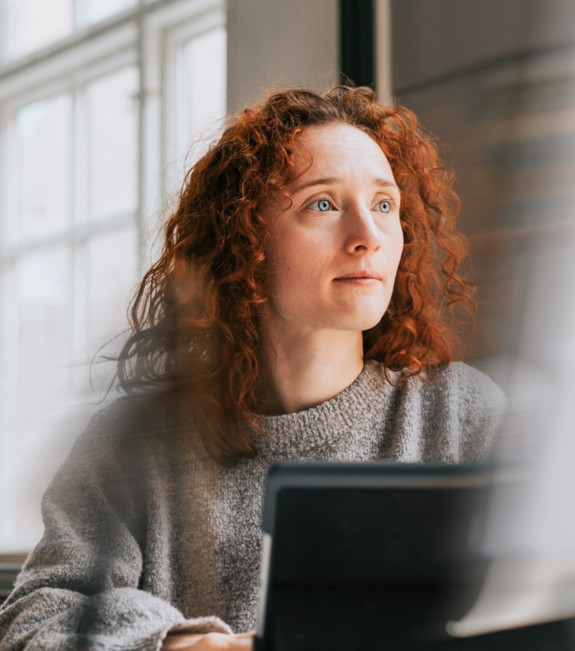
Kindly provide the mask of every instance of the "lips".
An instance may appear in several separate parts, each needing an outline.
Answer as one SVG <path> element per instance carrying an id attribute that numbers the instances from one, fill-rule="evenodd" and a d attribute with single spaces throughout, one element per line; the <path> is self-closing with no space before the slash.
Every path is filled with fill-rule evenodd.
<path id="1" fill-rule="evenodd" d="M 382 278 L 374 272 L 365 271 L 359 271 L 355 272 L 352 272 L 338 277 L 333 280 L 374 280 L 378 281 Z"/>

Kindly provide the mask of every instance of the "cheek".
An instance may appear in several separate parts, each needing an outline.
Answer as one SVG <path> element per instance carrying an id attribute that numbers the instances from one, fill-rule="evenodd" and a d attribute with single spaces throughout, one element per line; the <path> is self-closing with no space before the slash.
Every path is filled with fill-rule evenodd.
<path id="1" fill-rule="evenodd" d="M 325 257 L 326 249 L 325 242 L 319 241 L 309 234 L 304 234 L 297 232 L 284 232 L 277 236 L 269 252 L 271 283 L 272 294 L 279 299 L 289 300 L 293 298 L 300 300 L 305 299 L 306 293 L 320 283 L 322 278 L 322 270 L 325 266 Z"/>

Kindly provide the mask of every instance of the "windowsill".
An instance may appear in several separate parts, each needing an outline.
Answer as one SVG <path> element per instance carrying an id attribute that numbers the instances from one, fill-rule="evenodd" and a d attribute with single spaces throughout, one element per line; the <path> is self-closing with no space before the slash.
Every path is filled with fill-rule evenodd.
<path id="1" fill-rule="evenodd" d="M 0 554 L 0 605 L 11 592 L 15 581 L 20 571 L 22 564 L 26 559 L 29 554 L 23 553 L 19 554 Z"/>
<path id="2" fill-rule="evenodd" d="M 0 564 L 23 564 L 27 558 L 29 554 L 28 552 L 21 552 L 23 553 L 18 553 L 4 554 L 0 553 Z"/>

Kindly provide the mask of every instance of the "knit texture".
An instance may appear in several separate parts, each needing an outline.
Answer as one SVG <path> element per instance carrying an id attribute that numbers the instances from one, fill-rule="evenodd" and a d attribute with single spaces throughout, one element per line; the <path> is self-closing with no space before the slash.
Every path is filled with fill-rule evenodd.
<path id="1" fill-rule="evenodd" d="M 286 459 L 343 461 L 394 460 L 401 462 L 464 462 L 484 460 L 504 409 L 505 397 L 488 377 L 461 362 L 452 364 L 428 383 L 414 377 L 396 388 L 386 381 L 379 363 L 369 361 L 353 384 L 333 398 L 304 412 L 265 418 L 259 456 L 227 469 L 211 460 L 197 440 L 172 431 L 170 415 L 153 396 L 121 398 L 93 418 L 52 482 L 43 499 L 44 536 L 27 561 L 12 593 L 0 611 L 0 650 L 39 649 L 158 650 L 169 630 L 197 632 L 246 632 L 255 628 L 259 582 L 262 507 L 266 472 L 272 463 Z"/>

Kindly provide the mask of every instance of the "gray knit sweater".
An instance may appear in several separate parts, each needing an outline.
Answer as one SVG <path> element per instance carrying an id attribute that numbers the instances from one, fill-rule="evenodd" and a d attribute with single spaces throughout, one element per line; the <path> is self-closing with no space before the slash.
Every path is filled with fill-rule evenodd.
<path id="1" fill-rule="evenodd" d="M 43 497 L 44 536 L 26 563 L 13 592 L 0 611 L 0 650 L 46 649 L 157 650 L 169 630 L 240 632 L 254 629 L 258 594 L 262 501 L 266 471 L 273 462 L 283 459 L 358 461 L 382 459 L 404 462 L 458 462 L 484 459 L 504 408 L 504 395 L 487 376 L 462 363 L 454 363 L 430 384 L 414 378 L 396 389 L 385 380 L 379 364 L 371 361 L 347 389 L 320 405 L 299 413 L 265 418 L 259 456 L 228 469 L 214 463 L 199 444 L 192 445 L 169 433 L 168 416 L 151 398 L 121 398 L 94 417 Z"/>

